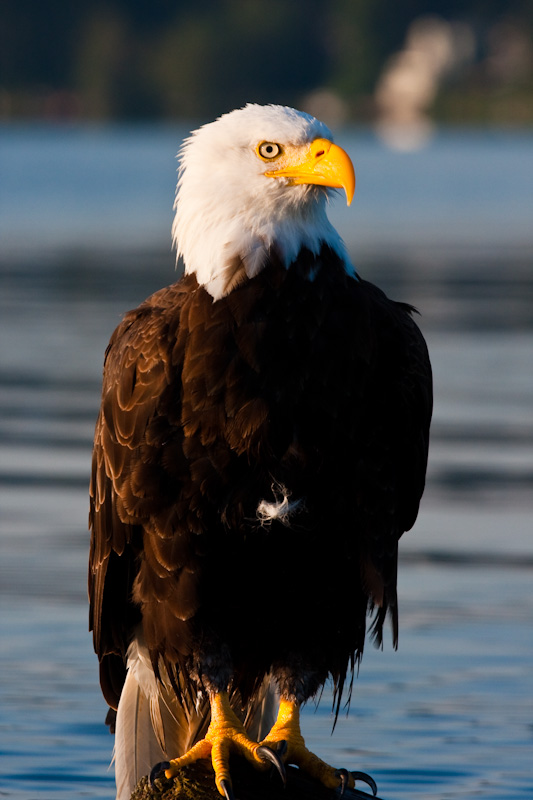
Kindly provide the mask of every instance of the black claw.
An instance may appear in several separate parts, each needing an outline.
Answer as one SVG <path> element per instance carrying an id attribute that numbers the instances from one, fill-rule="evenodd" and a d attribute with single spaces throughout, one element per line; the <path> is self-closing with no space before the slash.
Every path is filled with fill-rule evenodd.
<path id="1" fill-rule="evenodd" d="M 149 780 L 151 788 L 155 788 L 155 780 L 166 770 L 170 768 L 170 764 L 167 760 L 162 762 L 158 762 L 152 769 L 150 773 Z"/>
<path id="2" fill-rule="evenodd" d="M 287 740 L 280 740 L 277 744 L 276 752 L 280 757 L 281 758 L 285 755 L 288 749 L 288 745 L 286 741 Z"/>
<path id="3" fill-rule="evenodd" d="M 377 796 L 378 787 L 375 781 L 371 776 L 366 773 L 362 772 L 353 771 L 351 774 L 355 781 L 359 780 L 365 782 L 371 789 L 374 796 Z"/>
<path id="4" fill-rule="evenodd" d="M 264 745 L 260 745 L 256 751 L 257 755 L 263 759 L 271 762 L 276 768 L 282 780 L 284 787 L 286 784 L 286 774 L 285 767 L 279 755 L 270 748 Z"/>
<path id="5" fill-rule="evenodd" d="M 342 797 L 349 782 L 350 773 L 346 769 L 342 768 L 335 771 L 335 775 L 340 778 L 340 797 Z"/>
<path id="6" fill-rule="evenodd" d="M 231 783 L 225 779 L 220 779 L 220 786 L 222 789 L 227 800 L 235 800 L 235 796 L 233 792 Z"/>

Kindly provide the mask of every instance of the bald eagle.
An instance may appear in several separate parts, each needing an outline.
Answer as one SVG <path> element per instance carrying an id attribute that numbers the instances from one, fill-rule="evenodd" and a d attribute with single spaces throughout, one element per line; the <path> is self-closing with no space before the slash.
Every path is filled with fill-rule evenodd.
<path id="1" fill-rule="evenodd" d="M 116 797 L 123 800 L 154 764 L 170 778 L 195 759 L 211 757 L 219 794 L 232 798 L 229 752 L 238 752 L 262 770 L 270 761 L 295 764 L 329 787 L 353 785 L 353 775 L 326 764 L 306 748 L 299 726 L 299 708 L 332 678 L 335 713 L 363 652 L 368 614 L 374 638 L 380 643 L 385 619 L 390 615 L 394 645 L 398 628 L 396 582 L 398 539 L 415 523 L 425 480 L 431 407 L 431 371 L 426 346 L 408 305 L 394 302 L 356 273 L 341 239 L 326 216 L 326 202 L 335 189 L 343 188 L 350 204 L 356 183 L 352 162 L 322 122 L 287 107 L 248 105 L 196 130 L 181 148 L 173 237 L 185 267 L 184 276 L 125 315 L 106 350 L 101 408 L 96 426 L 91 480 L 90 617 L 104 698 L 116 713 Z"/>

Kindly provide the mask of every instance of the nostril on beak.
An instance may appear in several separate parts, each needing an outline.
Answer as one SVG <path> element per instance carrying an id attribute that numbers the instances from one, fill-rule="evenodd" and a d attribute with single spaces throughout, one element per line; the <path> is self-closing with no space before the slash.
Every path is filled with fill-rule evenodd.
<path id="1" fill-rule="evenodd" d="M 318 158 L 324 155 L 325 153 L 325 151 L 324 150 L 320 150 L 315 154 L 315 158 Z"/>

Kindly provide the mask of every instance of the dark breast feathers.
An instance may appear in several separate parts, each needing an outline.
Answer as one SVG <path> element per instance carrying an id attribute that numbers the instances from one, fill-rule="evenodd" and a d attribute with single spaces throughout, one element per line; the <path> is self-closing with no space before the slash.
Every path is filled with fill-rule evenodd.
<path id="1" fill-rule="evenodd" d="M 342 688 L 347 668 L 363 651 L 367 608 L 376 608 L 373 631 L 379 641 L 386 612 L 391 613 L 394 640 L 397 634 L 396 569 L 398 539 L 415 521 L 424 484 L 431 405 L 431 373 L 425 343 L 406 306 L 391 302 L 372 284 L 348 278 L 334 253 L 325 248 L 317 258 L 304 250 L 288 271 L 273 257 L 266 269 L 215 303 L 192 275 L 157 293 L 127 315 L 113 335 L 106 356 L 101 410 L 96 429 L 91 492 L 90 613 L 104 696 L 116 708 L 124 676 L 124 658 L 133 630 L 142 618 L 145 638 L 155 664 L 163 662 L 171 673 L 183 665 L 193 672 L 198 653 L 208 646 L 228 648 L 244 695 L 291 649 Z"/>

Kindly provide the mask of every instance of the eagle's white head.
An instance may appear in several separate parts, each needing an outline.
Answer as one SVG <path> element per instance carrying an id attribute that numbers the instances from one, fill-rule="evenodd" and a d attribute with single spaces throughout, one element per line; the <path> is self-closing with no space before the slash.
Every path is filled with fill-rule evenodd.
<path id="1" fill-rule="evenodd" d="M 181 147 L 179 176 L 175 207 L 176 212 L 172 233 L 178 256 L 183 256 L 186 273 L 195 273 L 199 283 L 217 300 L 227 292 L 227 273 L 239 258 L 249 278 L 257 274 L 265 264 L 269 250 L 274 247 L 288 268 L 304 246 L 317 254 L 324 243 L 328 245 L 344 260 L 348 274 L 354 272 L 342 240 L 326 217 L 326 202 L 333 189 L 344 188 L 349 205 L 356 185 L 353 165 L 346 153 L 332 141 L 332 135 L 325 125 L 309 115 L 284 106 L 251 104 L 229 113 L 193 132 Z"/>

